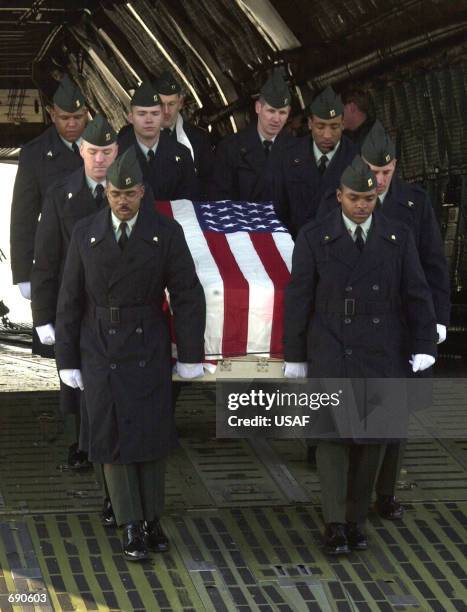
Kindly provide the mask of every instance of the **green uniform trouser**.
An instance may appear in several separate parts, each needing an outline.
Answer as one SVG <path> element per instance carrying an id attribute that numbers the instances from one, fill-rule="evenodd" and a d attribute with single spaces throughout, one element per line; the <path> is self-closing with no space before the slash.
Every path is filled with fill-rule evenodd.
<path id="1" fill-rule="evenodd" d="M 165 494 L 165 475 L 166 461 L 164 457 L 164 459 L 147 462 L 124 464 L 103 464 L 104 475 L 117 524 L 121 526 L 127 523 L 144 520 L 151 521 L 161 516 L 164 510 Z"/>
<path id="2" fill-rule="evenodd" d="M 318 441 L 316 457 L 318 473 L 321 485 L 322 510 L 325 523 L 342 523 L 351 522 L 364 524 L 367 516 L 375 479 L 379 467 L 382 450 L 385 445 L 377 444 L 357 444 L 337 442 Z"/>
<path id="3" fill-rule="evenodd" d="M 382 461 L 375 488 L 377 495 L 394 496 L 404 454 L 406 445 L 406 440 L 401 440 L 400 442 L 394 443 L 388 443 L 382 458 Z"/>

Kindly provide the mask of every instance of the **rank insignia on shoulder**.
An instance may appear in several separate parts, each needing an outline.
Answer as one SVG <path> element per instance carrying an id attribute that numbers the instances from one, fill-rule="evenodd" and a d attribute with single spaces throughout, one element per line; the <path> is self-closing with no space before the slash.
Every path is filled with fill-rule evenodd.
<path id="1" fill-rule="evenodd" d="M 73 195 L 70 191 L 68 194 L 68 199 L 71 199 Z"/>

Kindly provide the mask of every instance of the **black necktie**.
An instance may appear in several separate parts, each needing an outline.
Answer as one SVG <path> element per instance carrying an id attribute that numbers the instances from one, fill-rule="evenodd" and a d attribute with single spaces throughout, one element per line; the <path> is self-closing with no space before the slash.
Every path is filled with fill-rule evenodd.
<path id="1" fill-rule="evenodd" d="M 326 155 L 322 155 L 319 161 L 318 169 L 321 176 L 322 175 L 323 175 L 326 169 L 328 160 Z"/>
<path id="2" fill-rule="evenodd" d="M 273 141 L 269 140 L 263 140 L 263 146 L 266 156 L 267 158 L 273 144 Z"/>
<path id="3" fill-rule="evenodd" d="M 175 140 L 177 140 L 177 135 L 176 130 L 175 128 L 171 129 L 169 127 L 169 135 Z"/>
<path id="4" fill-rule="evenodd" d="M 95 202 L 99 208 L 102 204 L 104 197 L 104 186 L 101 184 L 97 184 L 94 191 L 95 195 Z"/>
<path id="5" fill-rule="evenodd" d="M 358 224 L 355 230 L 355 234 L 356 238 L 355 243 L 361 253 L 365 245 L 363 238 L 363 231 L 361 226 L 359 225 Z"/>
<path id="6" fill-rule="evenodd" d="M 375 208 L 377 209 L 381 209 L 382 207 L 382 202 L 379 197 L 377 199 Z"/>
<path id="7" fill-rule="evenodd" d="M 147 155 L 147 159 L 149 163 L 155 159 L 155 152 L 151 149 L 149 149 Z"/>
<path id="8" fill-rule="evenodd" d="M 126 222 L 122 222 L 119 226 L 119 231 L 121 231 L 121 235 L 118 241 L 118 244 L 121 250 L 123 251 L 129 239 L 127 233 L 127 224 Z"/>
<path id="9" fill-rule="evenodd" d="M 73 142 L 71 145 L 71 147 L 74 153 L 80 156 L 79 147 L 76 142 Z"/>

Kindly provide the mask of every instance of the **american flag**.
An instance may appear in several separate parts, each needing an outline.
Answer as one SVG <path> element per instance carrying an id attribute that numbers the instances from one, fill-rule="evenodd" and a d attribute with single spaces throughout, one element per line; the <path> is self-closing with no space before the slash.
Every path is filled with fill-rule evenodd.
<path id="1" fill-rule="evenodd" d="M 283 302 L 284 290 L 290 276 L 293 242 L 287 231 L 278 220 L 271 202 L 213 201 L 195 202 L 187 200 L 156 202 L 156 208 L 159 212 L 175 219 L 182 227 L 195 264 L 198 276 L 205 292 L 207 311 L 205 342 L 206 357 L 215 358 L 253 354 L 278 357 L 282 355 L 283 313 Z"/>

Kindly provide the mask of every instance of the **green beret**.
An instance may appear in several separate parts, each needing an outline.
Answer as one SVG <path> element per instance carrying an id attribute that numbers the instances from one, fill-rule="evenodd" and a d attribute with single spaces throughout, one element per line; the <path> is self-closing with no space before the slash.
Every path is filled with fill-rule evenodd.
<path id="1" fill-rule="evenodd" d="M 350 166 L 346 168 L 341 177 L 341 185 L 360 193 L 368 192 L 376 189 L 377 185 L 377 181 L 375 175 L 358 154 L 353 160 Z"/>
<path id="2" fill-rule="evenodd" d="M 143 182 L 143 175 L 138 161 L 135 147 L 131 146 L 118 158 L 112 163 L 107 172 L 107 181 L 109 182 L 118 189 L 128 189 Z"/>
<path id="3" fill-rule="evenodd" d="M 395 144 L 390 138 L 380 121 L 377 119 L 365 139 L 361 149 L 362 155 L 367 162 L 375 166 L 380 167 L 386 166 L 389 163 L 395 158 L 396 152 Z"/>
<path id="4" fill-rule="evenodd" d="M 81 91 L 69 77 L 68 75 L 64 75 L 53 97 L 53 103 L 66 112 L 73 113 L 78 111 L 84 107 L 86 107 L 86 103 L 83 95 Z"/>
<path id="5" fill-rule="evenodd" d="M 116 142 L 117 140 L 117 134 L 107 120 L 103 115 L 97 114 L 92 121 L 88 123 L 81 137 L 87 142 L 96 146 L 107 146 Z"/>
<path id="6" fill-rule="evenodd" d="M 291 93 L 283 77 L 280 69 L 275 68 L 270 76 L 263 86 L 260 92 L 260 96 L 273 108 L 282 108 L 291 104 Z"/>
<path id="7" fill-rule="evenodd" d="M 181 87 L 179 83 L 174 79 L 173 75 L 169 71 L 165 71 L 156 81 L 156 87 L 159 94 L 166 95 L 172 95 L 181 93 Z"/>
<path id="8" fill-rule="evenodd" d="M 142 83 L 135 91 L 130 103 L 132 107 L 133 106 L 150 107 L 161 104 L 160 99 L 155 85 L 148 81 Z"/>
<path id="9" fill-rule="evenodd" d="M 328 120 L 333 119 L 344 113 L 344 106 L 340 95 L 337 95 L 331 86 L 329 86 L 315 98 L 310 105 L 309 110 L 309 114 L 312 114 L 323 120 Z"/>

